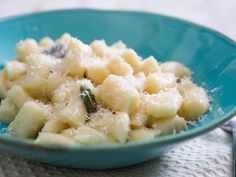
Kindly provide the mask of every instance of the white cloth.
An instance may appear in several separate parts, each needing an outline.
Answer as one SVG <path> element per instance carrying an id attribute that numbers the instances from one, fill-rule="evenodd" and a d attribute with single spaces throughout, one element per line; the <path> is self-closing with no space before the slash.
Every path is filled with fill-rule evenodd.
<path id="1" fill-rule="evenodd" d="M 0 177 L 11 177 L 15 176 L 22 177 L 74 177 L 78 176 L 93 177 L 148 177 L 232 177 L 232 155 L 231 136 L 220 129 L 216 129 L 215 131 L 200 137 L 192 140 L 173 148 L 173 150 L 154 160 L 130 167 L 114 170 L 91 171 L 85 170 L 71 169 L 59 167 L 55 167 L 28 160 L 11 155 L 4 152 L 0 152 Z M 43 1 L 31 0 L 1 0 L 0 5 L 0 18 L 19 14 L 45 10 L 58 9 L 87 7 L 92 8 L 138 10 L 161 13 L 186 19 L 215 29 L 222 32 L 236 40 L 236 27 L 235 23 L 236 15 L 236 0 L 230 0 L 180 0 L 176 1 L 166 0 L 104 0 L 45 0 Z M 20 3 L 22 5 L 16 5 Z"/>

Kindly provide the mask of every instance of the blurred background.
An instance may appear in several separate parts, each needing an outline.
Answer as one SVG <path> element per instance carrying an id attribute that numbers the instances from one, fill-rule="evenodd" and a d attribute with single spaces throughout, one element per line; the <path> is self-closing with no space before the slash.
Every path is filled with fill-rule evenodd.
<path id="1" fill-rule="evenodd" d="M 236 0 L 0 0 L 0 18 L 22 14 L 41 11 L 60 9 L 77 8 L 90 8 L 115 10 L 130 10 L 151 12 L 173 16 L 188 20 L 214 29 L 223 33 L 232 38 L 236 41 Z"/>

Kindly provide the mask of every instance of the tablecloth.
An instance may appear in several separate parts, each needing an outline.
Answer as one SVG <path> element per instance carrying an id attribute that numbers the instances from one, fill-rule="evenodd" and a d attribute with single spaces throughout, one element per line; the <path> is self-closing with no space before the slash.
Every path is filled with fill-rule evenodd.
<path id="1" fill-rule="evenodd" d="M 77 177 L 165 177 L 232 177 L 232 155 L 231 136 L 219 128 L 203 136 L 196 138 L 178 146 L 174 147 L 171 151 L 156 159 L 133 166 L 114 170 L 100 170 L 92 171 L 57 167 L 44 164 L 12 155 L 4 152 L 0 152 L 0 177 Z M 236 18 L 236 1 L 232 0 L 180 0 L 176 1 L 166 0 L 132 0 L 128 1 L 122 0 L 80 0 L 46 0 L 42 1 L 32 0 L 0 0 L 0 18 L 25 13 L 54 9 L 77 8 L 88 8 L 138 10 L 151 12 L 155 12 L 174 16 L 186 19 L 216 29 L 236 40 L 236 26 L 234 21 Z"/>

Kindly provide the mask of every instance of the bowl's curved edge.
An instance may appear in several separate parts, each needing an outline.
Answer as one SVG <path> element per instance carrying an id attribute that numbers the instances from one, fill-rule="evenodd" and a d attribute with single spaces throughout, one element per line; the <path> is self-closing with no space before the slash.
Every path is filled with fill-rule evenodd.
<path id="1" fill-rule="evenodd" d="M 164 17 L 169 19 L 173 19 L 189 25 L 196 26 L 199 28 L 209 31 L 216 34 L 217 35 L 222 37 L 232 44 L 236 49 L 236 41 L 225 34 L 215 29 L 208 27 L 205 26 L 195 22 L 192 22 L 188 20 L 177 17 L 172 16 L 164 14 L 157 13 L 144 11 L 138 10 L 113 10 L 105 9 L 85 8 L 74 8 L 66 9 L 60 8 L 62 9 L 48 10 L 44 10 L 37 12 L 31 13 L 33 12 L 26 13 L 19 15 L 14 15 L 2 18 L 0 18 L 0 23 L 8 22 L 14 20 L 20 19 L 23 18 L 27 18 L 30 16 L 32 16 L 44 14 L 56 13 L 60 12 L 62 13 L 70 11 L 70 12 L 77 11 L 90 11 L 104 13 L 130 13 L 134 14 L 134 13 L 142 15 L 151 15 Z"/>
<path id="2" fill-rule="evenodd" d="M 132 143 L 111 145 L 109 144 L 89 146 L 81 146 L 77 145 L 73 146 L 63 145 L 40 145 L 36 144 L 31 140 L 16 137 L 8 136 L 0 136 L 0 143 L 5 144 L 9 146 L 15 146 L 23 148 L 25 147 L 29 148 L 38 149 L 42 148 L 44 150 L 75 151 L 80 150 L 85 151 L 96 150 L 94 149 L 102 150 L 118 148 L 123 148 L 121 149 L 129 148 L 135 146 L 143 146 L 154 145 L 156 146 L 161 145 L 165 145 L 173 143 L 177 141 L 183 141 L 201 135 L 210 131 L 214 129 L 233 117 L 236 113 L 236 105 L 229 113 L 224 115 L 222 119 L 217 119 L 206 125 L 194 130 L 187 131 L 181 134 L 172 135 L 170 136 L 164 137 L 160 139 L 156 139 L 149 141 Z M 106 10 L 84 9 L 73 9 L 65 10 L 56 10 L 48 11 L 33 13 L 26 14 L 19 16 L 14 16 L 3 19 L 0 19 L 0 24 L 6 23 L 8 22 L 44 14 L 45 15 L 53 13 L 64 13 L 70 11 L 70 12 L 77 11 L 85 11 L 89 12 L 90 11 L 102 13 L 121 13 L 145 15 L 161 16 L 165 18 L 172 19 L 188 25 L 197 27 L 210 32 L 225 40 L 236 49 L 236 42 L 225 35 L 215 30 L 205 27 L 201 25 L 177 18 L 164 15 L 135 11 Z"/>

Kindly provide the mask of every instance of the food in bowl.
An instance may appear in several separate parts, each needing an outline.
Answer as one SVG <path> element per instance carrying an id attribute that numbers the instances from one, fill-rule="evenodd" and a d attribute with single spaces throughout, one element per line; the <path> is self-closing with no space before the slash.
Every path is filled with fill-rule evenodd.
<path id="1" fill-rule="evenodd" d="M 9 124 L 8 130 L 9 134 L 22 137 L 35 139 L 35 143 L 66 144 L 80 144 L 87 145 L 92 144 L 123 143 L 149 140 L 161 136 L 184 130 L 187 126 L 187 121 L 194 121 L 209 110 L 209 99 L 205 90 L 192 82 L 190 69 L 180 63 L 172 61 L 160 63 L 152 56 L 142 59 L 133 49 L 127 48 L 124 43 L 118 42 L 108 47 L 104 40 L 96 40 L 88 45 L 68 34 L 63 34 L 56 42 L 46 36 L 38 43 L 33 39 L 27 39 L 18 43 L 16 47 L 17 59 L 6 63 L 5 67 L 0 72 L 0 96 L 2 100 L 0 108 L 0 121 Z"/>

